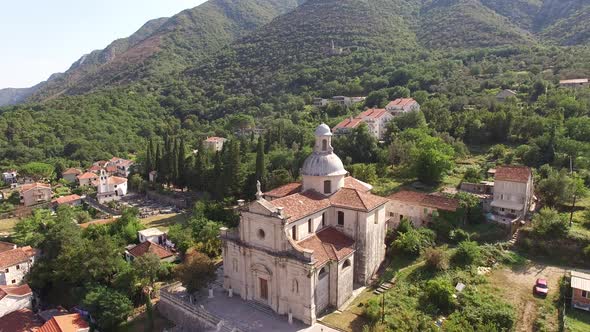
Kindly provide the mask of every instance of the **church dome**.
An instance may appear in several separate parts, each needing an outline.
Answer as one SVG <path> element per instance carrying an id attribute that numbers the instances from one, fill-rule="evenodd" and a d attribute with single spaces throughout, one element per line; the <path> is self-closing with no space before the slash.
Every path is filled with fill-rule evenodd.
<path id="1" fill-rule="evenodd" d="M 332 134 L 330 128 L 324 123 L 323 123 L 317 127 L 315 131 L 315 136 L 331 136 Z"/>
<path id="2" fill-rule="evenodd" d="M 344 168 L 343 164 L 341 160 L 336 154 L 332 153 L 326 154 L 313 153 L 307 157 L 304 163 L 301 171 L 302 175 L 313 176 L 333 176 L 344 175 L 348 173 Z"/>

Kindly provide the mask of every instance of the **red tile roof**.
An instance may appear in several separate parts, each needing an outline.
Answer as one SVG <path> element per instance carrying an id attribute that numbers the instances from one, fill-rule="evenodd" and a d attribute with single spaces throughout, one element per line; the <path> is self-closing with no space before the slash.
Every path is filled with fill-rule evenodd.
<path id="1" fill-rule="evenodd" d="M 19 296 L 19 297 L 28 295 L 32 294 L 32 291 L 28 284 L 22 284 L 24 285 L 16 286 L 4 286 L 0 285 L 0 300 L 4 298 L 4 297 L 8 295 L 15 296 Z"/>
<path id="2" fill-rule="evenodd" d="M 16 265 L 22 263 L 28 262 L 30 258 L 36 255 L 36 250 L 29 246 L 14 249 L 6 251 L 0 253 L 0 269 L 2 269 Z"/>
<path id="3" fill-rule="evenodd" d="M 88 167 L 88 171 L 91 172 L 97 172 L 101 170 L 102 168 L 100 166 L 96 165 L 92 165 L 89 169 Z"/>
<path id="4" fill-rule="evenodd" d="M 373 188 L 371 185 L 361 181 L 353 177 L 349 176 L 346 176 L 344 180 L 344 187 L 355 189 L 363 192 L 367 192 L 371 190 Z"/>
<path id="5" fill-rule="evenodd" d="M 77 175 L 82 173 L 82 171 L 78 169 L 74 168 L 70 168 L 66 170 L 61 174 L 66 175 L 73 174 Z"/>
<path id="6" fill-rule="evenodd" d="M 266 196 L 274 198 L 278 198 L 294 194 L 300 192 L 302 186 L 301 183 L 297 182 L 293 182 L 279 187 L 271 190 L 264 193 L 264 196 Z"/>
<path id="7" fill-rule="evenodd" d="M 53 317 L 42 326 L 37 332 L 76 332 L 82 329 L 88 329 L 89 325 L 78 312 L 74 314 L 55 316 Z"/>
<path id="8" fill-rule="evenodd" d="M 422 206 L 429 207 L 452 212 L 456 211 L 459 206 L 458 200 L 438 195 L 430 194 L 420 192 L 405 190 L 403 190 L 388 196 L 388 199 Z"/>
<path id="9" fill-rule="evenodd" d="M 358 190 L 343 187 L 340 190 L 330 197 L 330 201 L 332 205 L 347 208 L 366 211 L 370 211 L 379 206 L 384 204 L 389 201 L 385 198 L 371 194 L 367 192 L 363 192 Z"/>
<path id="10" fill-rule="evenodd" d="M 67 204 L 72 203 L 81 199 L 81 197 L 80 196 L 76 194 L 71 194 L 73 195 L 70 195 L 59 197 L 51 201 L 59 205 L 63 204 Z"/>
<path id="11" fill-rule="evenodd" d="M 308 215 L 330 207 L 330 200 L 324 196 L 313 191 L 307 191 L 302 193 L 298 193 L 277 199 L 270 202 L 277 207 L 283 207 L 285 216 L 291 217 L 289 221 L 296 221 Z"/>
<path id="12" fill-rule="evenodd" d="M 97 174 L 89 172 L 86 172 L 82 174 L 77 176 L 78 179 L 94 179 L 98 177 Z"/>
<path id="13" fill-rule="evenodd" d="M 0 241 L 0 253 L 3 252 L 11 250 L 16 248 L 17 247 L 16 244 L 11 243 L 2 241 Z"/>
<path id="14" fill-rule="evenodd" d="M 26 184 L 20 187 L 20 192 L 23 193 L 30 190 L 39 188 L 46 189 L 51 189 L 51 187 L 49 184 L 41 183 L 29 183 L 31 184 Z"/>
<path id="15" fill-rule="evenodd" d="M 378 109 L 372 108 L 374 109 L 369 109 L 361 113 L 357 118 L 369 118 L 376 119 L 380 118 L 385 115 L 388 114 L 386 110 L 387 109 Z"/>
<path id="16" fill-rule="evenodd" d="M 333 128 L 333 130 L 341 129 L 345 129 L 356 128 L 362 121 L 362 119 L 356 118 L 347 118 L 342 121 Z"/>
<path id="17" fill-rule="evenodd" d="M 113 165 L 110 165 L 106 167 L 106 171 L 112 173 L 117 171 L 117 167 Z"/>
<path id="18" fill-rule="evenodd" d="M 163 247 L 150 241 L 146 241 L 128 250 L 129 253 L 134 257 L 139 257 L 144 255 L 148 253 L 153 253 L 157 255 L 160 259 L 164 259 L 173 256 L 174 254 Z"/>
<path id="19" fill-rule="evenodd" d="M 412 104 L 417 102 L 412 98 L 399 98 L 392 101 L 387 104 L 386 108 L 393 107 L 404 107 Z"/>
<path id="20" fill-rule="evenodd" d="M 505 181 L 518 182 L 522 182 L 526 183 L 532 175 L 530 168 L 525 166 L 502 166 L 496 168 L 495 181 Z"/>
<path id="21" fill-rule="evenodd" d="M 301 247 L 313 251 L 313 256 L 316 261 L 314 265 L 318 267 L 331 260 L 334 261 L 339 261 L 354 252 L 354 240 L 343 233 L 332 227 L 326 227 L 308 238 L 297 243 Z"/>
<path id="22" fill-rule="evenodd" d="M 42 326 L 41 320 L 29 309 L 22 309 L 10 313 L 0 318 L 0 332 L 29 332 L 38 331 L 38 328 Z"/>
<path id="23" fill-rule="evenodd" d="M 83 228 L 88 228 L 89 226 L 96 225 L 96 226 L 101 225 L 106 225 L 112 223 L 116 221 L 116 219 L 112 218 L 110 219 L 103 219 L 95 220 L 85 223 L 78 225 Z"/>
<path id="24" fill-rule="evenodd" d="M 213 136 L 215 137 L 209 137 L 204 141 L 209 142 L 223 142 L 227 139 L 221 137 L 217 137 Z"/>

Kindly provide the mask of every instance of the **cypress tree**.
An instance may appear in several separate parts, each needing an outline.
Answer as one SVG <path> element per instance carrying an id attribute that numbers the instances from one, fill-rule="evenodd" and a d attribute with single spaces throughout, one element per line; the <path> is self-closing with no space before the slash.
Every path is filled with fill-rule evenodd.
<path id="1" fill-rule="evenodd" d="M 213 193 L 215 197 L 219 199 L 223 197 L 225 188 L 223 172 L 224 168 L 221 154 L 221 150 L 215 153 L 214 161 L 213 174 L 208 177 L 209 181 L 208 185 L 207 183 L 208 188 L 212 188 L 214 189 L 209 191 Z"/>
<path id="2" fill-rule="evenodd" d="M 145 174 L 147 179 L 149 179 L 149 173 L 153 170 L 155 169 L 154 164 L 154 158 L 153 141 L 151 137 L 148 142 L 146 154 L 145 167 Z"/>
<path id="3" fill-rule="evenodd" d="M 155 152 L 154 165 L 155 170 L 159 172 L 161 171 L 161 154 L 160 143 L 156 144 Z"/>
<path id="4" fill-rule="evenodd" d="M 186 149 L 184 139 L 181 139 L 180 142 L 178 150 L 178 157 L 177 162 L 178 176 L 177 183 L 179 187 L 183 190 L 186 185 L 186 176 L 187 172 L 186 159 Z"/>
<path id="5" fill-rule="evenodd" d="M 170 167 L 170 182 L 174 183 L 176 185 L 178 184 L 178 180 L 179 176 L 178 167 L 179 149 L 178 142 L 177 138 L 174 138 L 171 143 Z"/>
<path id="6" fill-rule="evenodd" d="M 265 182 L 265 163 L 264 144 L 264 140 L 262 136 L 259 136 L 258 139 L 256 159 L 256 167 L 255 180 L 260 181 L 264 188 Z"/>

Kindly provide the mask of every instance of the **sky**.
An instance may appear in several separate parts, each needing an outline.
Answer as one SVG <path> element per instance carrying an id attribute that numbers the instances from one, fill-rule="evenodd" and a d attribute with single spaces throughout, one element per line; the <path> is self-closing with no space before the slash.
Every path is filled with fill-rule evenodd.
<path id="1" fill-rule="evenodd" d="M 52 73 L 66 71 L 74 61 L 96 49 L 103 49 L 115 39 L 129 36 L 136 31 L 146 22 L 151 19 L 171 16 L 185 9 L 195 7 L 206 0 L 5 0 L 0 5 L 0 89 L 9 87 L 20 88 L 32 86 L 47 79 Z"/>

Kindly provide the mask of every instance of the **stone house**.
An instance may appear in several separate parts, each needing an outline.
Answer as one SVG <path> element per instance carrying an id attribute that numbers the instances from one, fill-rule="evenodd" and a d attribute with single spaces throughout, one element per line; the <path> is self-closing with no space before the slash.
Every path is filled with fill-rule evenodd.
<path id="1" fill-rule="evenodd" d="M 127 178 L 130 174 L 134 163 L 133 161 L 116 157 L 112 157 L 107 163 L 106 168 L 110 168 L 106 171 L 110 171 L 112 176 L 114 175 Z"/>
<path id="2" fill-rule="evenodd" d="M 589 79 L 585 78 L 581 79 L 576 79 L 560 80 L 559 85 L 563 88 L 586 88 L 590 86 Z"/>
<path id="3" fill-rule="evenodd" d="M 56 198 L 52 200 L 53 205 L 57 206 L 66 204 L 67 205 L 74 206 L 78 206 L 82 204 L 82 197 L 76 194 L 71 194 L 73 195 L 69 195 Z"/>
<path id="4" fill-rule="evenodd" d="M 216 152 L 222 150 L 223 146 L 227 140 L 227 139 L 220 137 L 209 137 L 203 142 L 204 144 L 204 148 L 209 149 Z"/>
<path id="5" fill-rule="evenodd" d="M 390 201 L 387 205 L 388 229 L 395 229 L 399 223 L 404 218 L 409 219 L 415 227 L 421 227 L 426 225 L 432 221 L 433 217 L 444 211 L 451 213 L 456 212 L 459 207 L 459 202 L 458 200 L 435 194 L 430 194 L 419 192 L 406 190 L 402 190 L 387 197 Z"/>
<path id="6" fill-rule="evenodd" d="M 386 225 L 385 206 L 388 200 L 370 193 L 371 186 L 348 176 L 340 159 L 333 151 L 331 143 L 332 134 L 328 125 L 322 124 L 315 131 L 316 140 L 313 152 L 305 161 L 301 172 L 303 179 L 299 187 L 293 184 L 263 193 L 258 189 L 256 200 L 248 204 L 239 201 L 240 224 L 236 230 L 223 229 L 221 233 L 224 268 L 224 288 L 248 300 L 268 307 L 280 314 L 287 315 L 312 325 L 318 316 L 329 308 L 338 308 L 350 298 L 355 287 L 368 284 L 385 257 L 385 243 Z"/>
<path id="7" fill-rule="evenodd" d="M 395 116 L 400 115 L 407 112 L 416 111 L 420 110 L 420 104 L 412 98 L 398 98 L 388 103 L 385 108 L 391 115 Z"/>
<path id="8" fill-rule="evenodd" d="M 0 285 L 19 285 L 34 263 L 37 255 L 37 250 L 30 247 L 31 246 L 17 247 L 15 244 L 4 243 L 0 252 Z M 12 249 L 8 249 L 9 245 L 12 245 Z"/>
<path id="9" fill-rule="evenodd" d="M 33 294 L 31 288 L 26 284 L 18 286 L 0 286 L 0 317 L 4 316 L 15 311 L 25 309 L 31 309 L 32 307 Z"/>
<path id="10" fill-rule="evenodd" d="M 529 211 L 529 209 L 534 200 L 534 192 L 532 171 L 529 167 L 521 166 L 501 166 L 496 169 L 494 180 L 493 199 L 491 203 L 491 213 L 488 218 L 501 224 L 510 225 L 519 220 L 523 219 Z"/>
<path id="11" fill-rule="evenodd" d="M 25 184 L 19 188 L 20 196 L 20 203 L 26 206 L 31 206 L 36 205 L 42 203 L 51 201 L 53 193 L 50 185 L 43 183 L 33 183 L 29 184 Z"/>
<path id="12" fill-rule="evenodd" d="M 322 107 L 327 105 L 329 101 L 329 100 L 325 98 L 320 98 L 318 97 L 313 99 L 313 105 L 316 107 Z"/>
<path id="13" fill-rule="evenodd" d="M 77 177 L 82 174 L 82 171 L 78 169 L 74 168 L 70 168 L 62 172 L 62 178 L 67 181 L 71 183 L 73 183 L 77 181 Z"/>
<path id="14" fill-rule="evenodd" d="M 498 102 L 504 102 L 509 98 L 514 98 L 517 96 L 517 92 L 514 91 L 509 89 L 505 89 L 501 91 L 500 91 L 495 97 Z"/>
<path id="15" fill-rule="evenodd" d="M 572 307 L 588 311 L 590 311 L 590 273 L 586 272 L 578 271 L 573 270 L 575 271 L 571 271 L 572 303 L 571 301 Z"/>
<path id="16" fill-rule="evenodd" d="M 98 180 L 98 176 L 96 173 L 92 172 L 86 172 L 82 174 L 77 176 L 77 178 L 79 186 L 88 186 L 92 185 L 92 182 Z"/>

